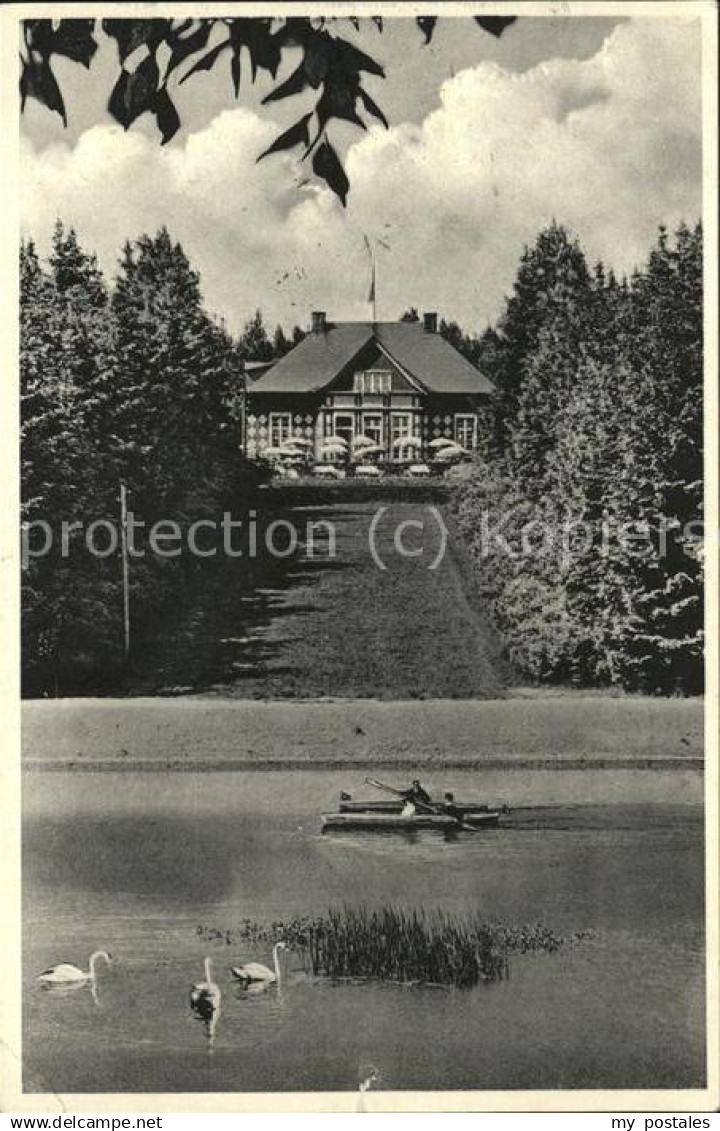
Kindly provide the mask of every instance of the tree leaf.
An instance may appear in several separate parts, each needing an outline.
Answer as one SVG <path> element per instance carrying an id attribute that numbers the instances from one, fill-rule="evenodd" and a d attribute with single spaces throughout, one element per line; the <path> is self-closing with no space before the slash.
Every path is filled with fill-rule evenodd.
<path id="1" fill-rule="evenodd" d="M 203 71 L 209 71 L 223 52 L 231 46 L 230 37 L 213 48 L 205 55 L 201 57 L 179 81 L 179 85 L 185 82 L 194 74 Z"/>
<path id="2" fill-rule="evenodd" d="M 253 82 L 260 68 L 267 70 L 274 78 L 280 65 L 281 55 L 280 39 L 272 33 L 272 21 L 268 19 L 246 17 L 229 20 L 231 42 L 238 55 L 243 46 L 247 47 L 250 57 Z"/>
<path id="3" fill-rule="evenodd" d="M 28 46 L 46 56 L 50 54 L 53 34 L 52 20 L 44 19 L 46 20 L 23 20 L 23 29 L 25 40 Z"/>
<path id="4" fill-rule="evenodd" d="M 153 109 L 156 118 L 157 124 L 162 136 L 162 144 L 169 142 L 179 129 L 181 124 L 177 110 L 165 87 L 162 87 L 155 98 Z"/>
<path id="5" fill-rule="evenodd" d="M 345 40 L 334 39 L 334 57 L 332 61 L 334 70 L 355 72 L 364 71 L 381 77 L 385 76 L 384 68 L 374 59 Z"/>
<path id="6" fill-rule="evenodd" d="M 486 17 L 476 16 L 474 18 L 477 24 L 485 31 L 491 34 L 497 38 L 500 38 L 506 28 L 516 22 L 517 17 Z"/>
<path id="7" fill-rule="evenodd" d="M 197 21 L 187 20 L 178 28 L 174 28 L 168 33 L 167 41 L 171 49 L 172 53 L 167 69 L 167 75 L 193 54 L 205 47 L 215 22 L 214 20 L 204 19 L 196 22 L 200 25 L 190 32 L 189 27 Z"/>
<path id="8" fill-rule="evenodd" d="M 437 20 L 437 17 L 416 17 L 416 22 L 425 36 L 425 45 L 429 44 L 432 38 Z"/>
<path id="9" fill-rule="evenodd" d="M 69 58 L 89 68 L 98 46 L 93 36 L 94 21 L 90 19 L 69 19 L 60 21 L 58 28 L 52 33 L 51 48 L 52 52 Z"/>
<path id="10" fill-rule="evenodd" d="M 275 101 L 297 94 L 302 92 L 308 84 L 307 76 L 302 62 L 295 71 L 282 83 L 262 99 L 262 105 Z"/>
<path id="11" fill-rule="evenodd" d="M 275 33 L 275 37 L 280 44 L 285 47 L 303 47 L 309 33 L 314 34 L 314 32 L 307 17 L 285 17 L 283 24 Z"/>
<path id="12" fill-rule="evenodd" d="M 40 102 L 49 109 L 59 114 L 65 126 L 67 126 L 67 119 L 65 107 L 61 92 L 50 66 L 48 59 L 35 57 L 27 61 L 22 60 L 22 69 L 20 83 L 21 109 L 24 109 L 27 98 L 32 98 Z"/>
<path id="13" fill-rule="evenodd" d="M 107 19 L 102 21 L 103 31 L 116 41 L 121 64 L 139 47 L 145 44 L 152 52 L 171 32 L 171 21 L 164 19 Z"/>
<path id="14" fill-rule="evenodd" d="M 157 86 L 159 75 L 158 67 L 154 57 L 148 57 L 142 61 L 132 74 L 123 70 L 111 94 L 108 105 L 108 109 L 112 116 L 126 129 L 143 113 L 153 110 L 158 93 Z"/>
<path id="15" fill-rule="evenodd" d="M 253 32 L 249 46 L 253 76 L 255 78 L 257 70 L 261 68 L 269 72 L 273 79 L 276 77 L 281 61 L 281 46 L 277 35 L 270 33 L 270 29 L 262 29 L 262 35 L 256 27 Z"/>
<path id="16" fill-rule="evenodd" d="M 308 125 L 313 113 L 308 113 L 283 133 L 257 158 L 258 162 L 271 153 L 289 149 L 299 144 L 309 145 L 309 130 Z"/>
<path id="17" fill-rule="evenodd" d="M 386 128 L 389 128 L 389 124 L 383 112 L 367 92 L 361 87 L 358 92 L 360 98 L 366 111 L 380 120 Z"/>
<path id="18" fill-rule="evenodd" d="M 316 106 L 316 111 L 321 132 L 332 117 L 346 120 L 365 129 L 365 125 L 358 116 L 356 110 L 356 104 L 359 91 L 359 80 L 357 74 L 334 74 L 329 76 L 324 85 L 323 93 Z"/>
<path id="19" fill-rule="evenodd" d="M 313 156 L 313 171 L 317 176 L 325 181 L 331 189 L 340 199 L 345 207 L 349 188 L 349 182 L 341 163 L 336 152 L 327 139 L 324 139 Z"/>
<path id="20" fill-rule="evenodd" d="M 302 65 L 307 80 L 314 89 L 318 89 L 326 77 L 330 68 L 334 45 L 340 41 L 334 40 L 327 31 L 317 31 L 310 27 L 303 46 L 304 50 Z"/>

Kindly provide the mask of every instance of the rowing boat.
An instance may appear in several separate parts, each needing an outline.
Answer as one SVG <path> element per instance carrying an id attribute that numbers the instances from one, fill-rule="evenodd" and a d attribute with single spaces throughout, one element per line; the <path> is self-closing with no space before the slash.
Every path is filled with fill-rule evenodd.
<path id="1" fill-rule="evenodd" d="M 404 831 L 423 830 L 452 830 L 469 826 L 475 829 L 497 826 L 500 815 L 499 811 L 473 812 L 463 816 L 462 826 L 452 815 L 441 813 L 416 813 L 405 816 L 398 812 L 356 811 L 321 815 L 322 830 Z"/>
<path id="2" fill-rule="evenodd" d="M 402 800 L 364 800 L 344 799 L 339 802 L 339 813 L 356 813 L 400 814 L 406 802 Z M 463 817 L 469 814 L 491 812 L 490 806 L 477 802 L 468 802 L 462 803 L 453 801 L 453 808 Z"/>

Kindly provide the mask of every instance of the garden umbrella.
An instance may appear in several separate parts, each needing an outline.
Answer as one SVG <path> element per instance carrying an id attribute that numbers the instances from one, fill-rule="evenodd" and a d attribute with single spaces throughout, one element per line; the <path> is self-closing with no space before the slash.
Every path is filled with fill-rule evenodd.
<path id="1" fill-rule="evenodd" d="M 423 444 L 419 437 L 409 436 L 401 436 L 393 441 L 393 448 L 400 448 L 406 446 L 419 447 Z"/>
<path id="2" fill-rule="evenodd" d="M 429 448 L 438 449 L 449 446 L 457 446 L 455 441 L 446 437 L 439 437 L 430 441 Z"/>
<path id="3" fill-rule="evenodd" d="M 466 449 L 457 444 L 452 444 L 454 445 L 444 447 L 436 454 L 435 459 L 441 461 L 448 461 L 463 455 L 468 454 Z"/>

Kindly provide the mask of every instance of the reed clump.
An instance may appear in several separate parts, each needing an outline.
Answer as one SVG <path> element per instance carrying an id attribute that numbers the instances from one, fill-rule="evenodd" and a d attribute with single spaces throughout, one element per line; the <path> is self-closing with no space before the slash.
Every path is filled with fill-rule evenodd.
<path id="1" fill-rule="evenodd" d="M 454 915 L 441 910 L 405 909 L 390 905 L 371 910 L 364 906 L 342 905 L 316 917 L 302 917 L 266 924 L 247 919 L 242 922 L 233 941 L 250 941 L 255 944 L 274 942 L 281 938 L 301 956 L 305 968 L 314 975 L 340 979 L 377 979 L 409 984 L 415 983 L 470 987 L 482 982 L 500 981 L 508 976 L 510 955 L 519 953 L 557 951 L 567 940 L 541 924 L 514 926 L 485 920 L 478 914 Z M 226 942 L 229 932 L 218 932 Z"/>

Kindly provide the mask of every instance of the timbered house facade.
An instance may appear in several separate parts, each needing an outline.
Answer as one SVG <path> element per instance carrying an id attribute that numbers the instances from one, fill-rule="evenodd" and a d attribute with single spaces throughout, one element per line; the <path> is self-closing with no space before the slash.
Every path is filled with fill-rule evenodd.
<path id="1" fill-rule="evenodd" d="M 329 438 L 340 437 L 350 447 L 353 439 L 361 435 L 372 440 L 389 463 L 431 455 L 431 440 L 446 436 L 471 452 L 479 446 L 484 430 L 485 411 L 493 385 L 438 333 L 436 315 L 426 314 L 422 322 L 329 322 L 323 312 L 314 312 L 311 331 L 298 345 L 248 386 L 246 451 L 249 458 L 262 458 L 264 451 L 276 449 L 293 439 L 311 440 L 313 452 L 319 460 Z M 410 436 L 418 441 L 412 457 L 401 439 Z"/>

